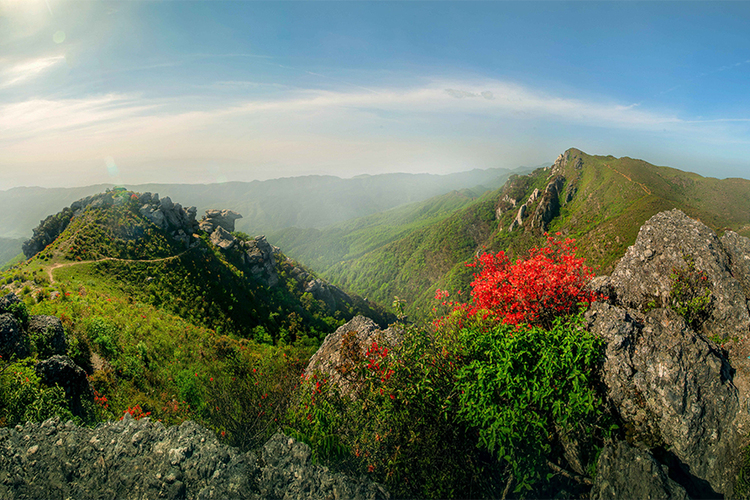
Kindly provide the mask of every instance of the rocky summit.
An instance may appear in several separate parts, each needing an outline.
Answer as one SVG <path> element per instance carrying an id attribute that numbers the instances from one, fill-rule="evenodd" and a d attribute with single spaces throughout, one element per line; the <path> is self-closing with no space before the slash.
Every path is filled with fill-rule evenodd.
<path id="1" fill-rule="evenodd" d="M 332 472 L 325 467 L 313 464 L 309 447 L 280 433 L 273 436 L 259 451 L 245 453 L 220 443 L 214 434 L 191 421 L 169 428 L 147 418 L 136 420 L 126 413 L 123 420 L 102 424 L 92 430 L 53 418 L 42 423 L 0 429 L 0 497 L 5 500 L 71 498 L 80 500 L 95 499 L 137 500 L 159 498 L 178 500 L 238 499 L 305 499 L 376 500 L 389 498 L 389 494 L 378 484 Z"/>
<path id="2" fill-rule="evenodd" d="M 715 498 L 732 497 L 744 449 L 748 443 L 748 422 L 750 418 L 750 387 L 748 297 L 745 284 L 750 241 L 731 232 L 720 238 L 706 226 L 677 210 L 656 214 L 642 227 L 634 245 L 629 248 L 610 276 L 597 278 L 593 284 L 606 298 L 606 302 L 594 303 L 587 314 L 588 328 L 606 341 L 606 353 L 601 373 L 602 381 L 614 412 L 624 424 L 626 442 L 610 442 L 600 456 L 592 498 L 682 498 Z M 711 296 L 707 312 L 700 322 L 688 322 L 673 310 L 671 296 L 678 270 L 688 268 L 691 264 L 704 279 Z"/>

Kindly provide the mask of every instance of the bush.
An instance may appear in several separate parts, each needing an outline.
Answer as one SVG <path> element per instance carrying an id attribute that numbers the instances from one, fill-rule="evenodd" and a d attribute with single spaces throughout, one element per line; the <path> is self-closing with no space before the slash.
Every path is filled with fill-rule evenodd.
<path id="1" fill-rule="evenodd" d="M 58 415 L 63 420 L 72 419 L 81 422 L 78 418 L 73 416 L 66 399 L 64 390 L 57 386 L 49 387 L 43 385 L 33 369 L 28 362 L 19 362 L 4 367 L 0 372 L 0 426 L 11 426 L 28 421 L 39 422 Z"/>
<path id="2" fill-rule="evenodd" d="M 578 311 L 580 303 L 590 303 L 598 297 L 592 292 L 585 290 L 585 285 L 593 276 L 592 270 L 583 264 L 583 259 L 575 257 L 574 240 L 557 241 L 552 237 L 548 237 L 547 246 L 540 248 L 532 248 L 527 259 L 518 259 L 513 263 L 502 250 L 495 255 L 487 253 L 468 266 L 479 266 L 480 270 L 471 284 L 472 288 L 471 295 L 473 302 L 469 309 L 470 314 L 490 315 L 508 324 L 526 323 L 551 328 L 555 318 L 574 314 Z"/>
<path id="3" fill-rule="evenodd" d="M 670 304 L 673 309 L 684 317 L 686 321 L 695 330 L 709 316 L 712 299 L 707 273 L 696 270 L 694 258 L 689 255 L 683 257 L 686 267 L 675 267 L 670 275 L 671 283 Z"/>
<path id="4" fill-rule="evenodd" d="M 582 316 L 571 319 L 557 318 L 550 330 L 534 327 L 521 327 L 499 324 L 491 329 L 472 328 L 461 331 L 461 344 L 465 350 L 465 363 L 457 375 L 461 417 L 471 426 L 478 429 L 480 444 L 511 470 L 516 483 L 516 491 L 530 490 L 545 477 L 549 461 L 555 457 L 555 447 L 562 437 L 573 437 L 581 444 L 591 444 L 602 430 L 602 399 L 596 388 L 596 376 L 603 354 L 603 342 L 581 328 Z"/>

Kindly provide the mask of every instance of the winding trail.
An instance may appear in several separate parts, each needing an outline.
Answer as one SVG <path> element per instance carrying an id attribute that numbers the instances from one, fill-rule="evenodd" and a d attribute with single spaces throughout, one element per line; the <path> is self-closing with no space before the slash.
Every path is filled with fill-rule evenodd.
<path id="1" fill-rule="evenodd" d="M 53 271 L 60 268 L 84 264 L 88 264 L 106 261 L 133 262 L 142 263 L 148 263 L 161 262 L 179 258 L 190 250 L 190 248 L 178 254 L 164 258 L 140 260 L 136 259 L 126 259 L 109 257 L 93 260 L 80 261 L 54 264 L 50 266 L 46 269 L 51 284 L 55 282 L 53 275 Z"/>
<path id="2" fill-rule="evenodd" d="M 635 181 L 632 180 L 632 178 L 621 172 L 612 167 L 608 164 L 605 164 L 609 169 L 613 171 L 622 176 L 629 181 L 634 183 L 640 186 L 644 191 L 647 195 L 651 195 L 652 193 L 646 186 L 645 184 Z"/>

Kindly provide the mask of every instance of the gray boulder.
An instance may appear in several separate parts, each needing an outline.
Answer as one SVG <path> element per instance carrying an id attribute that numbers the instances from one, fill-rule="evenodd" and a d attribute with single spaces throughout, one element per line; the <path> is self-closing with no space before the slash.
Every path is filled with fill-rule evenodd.
<path id="1" fill-rule="evenodd" d="M 618 303 L 631 308 L 642 309 L 651 301 L 663 306 L 668 305 L 671 286 L 670 276 L 675 268 L 686 266 L 685 255 L 694 258 L 696 270 L 707 273 L 713 298 L 710 316 L 703 325 L 702 330 L 708 336 L 726 339 L 750 334 L 750 317 L 747 306 L 747 300 L 741 284 L 732 274 L 730 258 L 720 240 L 712 230 L 678 210 L 673 210 L 655 215 L 641 227 L 635 243 L 629 248 L 611 275 L 610 285 Z M 726 241 L 738 240 L 727 236 Z M 742 261 L 735 256 L 734 262 Z M 741 248 L 737 244 L 733 248 Z"/>
<path id="2" fill-rule="evenodd" d="M 732 231 L 727 231 L 721 238 L 721 244 L 726 253 L 729 258 L 730 270 L 733 277 L 738 280 L 746 298 L 750 298 L 750 239 L 743 237 Z"/>
<path id="3" fill-rule="evenodd" d="M 235 220 L 242 218 L 242 217 L 239 213 L 229 210 L 214 210 L 207 210 L 205 215 L 199 224 L 200 229 L 208 233 L 212 233 L 218 226 L 229 232 L 235 232 Z"/>
<path id="4" fill-rule="evenodd" d="M 232 234 L 221 227 L 217 227 L 210 235 L 210 240 L 213 244 L 217 246 L 223 250 L 228 250 L 232 248 L 235 244 L 236 240 Z"/>
<path id="5" fill-rule="evenodd" d="M 64 355 L 67 351 L 67 342 L 63 326 L 61 322 L 56 316 L 37 315 L 29 317 L 28 334 L 45 339 L 45 348 L 38 353 L 40 357 L 47 357 L 55 355 Z"/>
<path id="6" fill-rule="evenodd" d="M 648 451 L 633 447 L 622 441 L 615 444 L 608 443 L 602 451 L 597 464 L 597 474 L 590 495 L 591 500 L 649 499 L 656 500 L 689 500 L 686 490 L 669 477 L 665 466 L 661 465 Z"/>
<path id="7" fill-rule="evenodd" d="M 30 352 L 25 333 L 17 319 L 11 313 L 0 314 L 0 357 L 6 362 L 14 358 L 20 359 L 29 356 Z"/>
<path id="8" fill-rule="evenodd" d="M 668 449 L 674 458 L 671 469 L 696 486 L 701 495 L 720 496 L 732 493 L 743 448 L 747 444 L 750 401 L 750 363 L 747 358 L 750 323 L 746 297 L 741 284 L 748 241 L 731 233 L 720 241 L 710 229 L 676 209 L 655 215 L 642 227 L 634 245 L 629 248 L 609 278 L 599 278 L 590 286 L 608 296 L 608 303 L 594 303 L 587 314 L 588 329 L 607 341 L 606 355 L 601 374 L 608 398 L 625 423 L 628 440 L 650 449 Z M 692 256 L 697 270 L 706 273 L 713 298 L 709 315 L 697 332 L 669 307 L 672 269 L 686 265 L 684 256 Z M 721 347 L 713 342 L 723 340 Z"/>
<path id="9" fill-rule="evenodd" d="M 648 448 L 667 447 L 685 467 L 684 472 L 709 482 L 715 493 L 726 493 L 732 490 L 735 473 L 735 462 L 741 454 L 743 442 L 739 430 L 746 419 L 746 411 L 741 411 L 739 390 L 732 383 L 732 368 L 713 345 L 691 330 L 681 317 L 669 309 L 658 309 L 643 315 L 634 310 L 595 302 L 587 314 L 588 329 L 607 341 L 606 354 L 601 375 L 608 397 L 626 424 L 630 439 Z"/>
<path id="10" fill-rule="evenodd" d="M 363 358 L 366 352 L 375 341 L 381 346 L 392 347 L 400 342 L 403 333 L 393 328 L 383 330 L 372 320 L 363 316 L 357 316 L 326 337 L 322 345 L 310 359 L 304 373 L 305 378 L 309 379 L 318 371 L 323 377 L 330 378 L 332 384 L 336 384 L 345 393 L 351 393 L 353 389 L 351 377 L 353 369 L 358 360 Z"/>
<path id="11" fill-rule="evenodd" d="M 35 371 L 45 385 L 50 386 L 57 385 L 65 391 L 66 398 L 70 403 L 70 408 L 74 415 L 83 415 L 83 401 L 93 402 L 93 392 L 88 380 L 87 376 L 84 370 L 73 362 L 69 357 L 60 355 L 55 355 L 35 365 Z"/>

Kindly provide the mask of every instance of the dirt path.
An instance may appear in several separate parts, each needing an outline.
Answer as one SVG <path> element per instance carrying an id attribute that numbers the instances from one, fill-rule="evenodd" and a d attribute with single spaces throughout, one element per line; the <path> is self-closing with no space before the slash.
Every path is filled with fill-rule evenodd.
<path id="1" fill-rule="evenodd" d="M 54 264 L 46 269 L 51 284 L 55 282 L 53 275 L 53 270 L 66 267 L 77 265 L 94 263 L 106 261 L 132 262 L 143 263 L 150 263 L 166 261 L 179 258 L 190 250 L 186 250 L 176 255 L 162 258 L 142 260 L 134 259 L 126 259 L 107 257 L 95 260 L 89 260 Z"/>
<path id="2" fill-rule="evenodd" d="M 613 171 L 622 176 L 629 181 L 639 185 L 644 191 L 647 195 L 651 195 L 652 193 L 644 184 L 636 181 L 633 181 L 630 177 L 615 169 L 608 164 L 605 164 L 609 169 Z"/>

